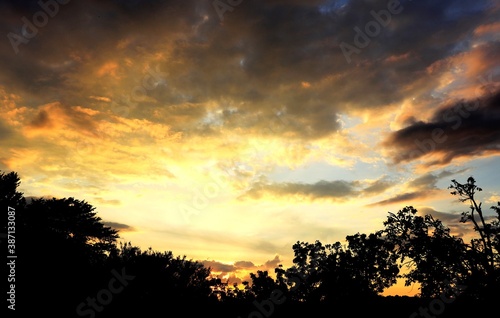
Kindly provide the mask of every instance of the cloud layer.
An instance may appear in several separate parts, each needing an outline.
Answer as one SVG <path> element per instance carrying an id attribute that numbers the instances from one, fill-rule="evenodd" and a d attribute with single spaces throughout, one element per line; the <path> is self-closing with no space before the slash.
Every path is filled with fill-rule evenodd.
<path id="1" fill-rule="evenodd" d="M 319 0 L 246 0 L 224 12 L 216 9 L 212 0 L 137 0 L 41 1 L 0 2 L 0 143 L 0 169 L 19 171 L 26 196 L 74 197 L 94 203 L 107 223 L 141 246 L 170 249 L 204 260 L 226 275 L 274 266 L 277 261 L 290 262 L 291 242 L 321 238 L 333 242 L 343 239 L 343 235 L 380 228 L 386 207 L 392 208 L 411 203 L 444 214 L 456 209 L 444 188 L 447 177 L 465 178 L 470 174 L 480 175 L 489 198 L 498 198 L 499 189 L 494 177 L 499 163 L 500 21 L 500 3 L 490 0 L 465 1 Z M 346 44 L 355 50 L 345 53 Z"/>

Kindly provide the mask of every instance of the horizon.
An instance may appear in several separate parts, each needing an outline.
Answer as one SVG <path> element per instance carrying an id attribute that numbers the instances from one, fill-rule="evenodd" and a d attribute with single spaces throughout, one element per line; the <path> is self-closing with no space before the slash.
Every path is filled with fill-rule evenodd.
<path id="1" fill-rule="evenodd" d="M 458 236 L 466 238 L 474 234 L 472 226 L 460 223 L 461 212 L 469 207 L 450 194 L 451 179 L 464 182 L 472 175 L 483 190 L 478 196 L 488 217 L 495 214 L 488 208 L 500 201 L 498 174 L 500 163 L 500 54 L 500 2 L 483 0 L 467 3 L 449 0 L 440 2 L 339 0 L 307 1 L 221 1 L 60 1 L 0 3 L 4 39 L 0 43 L 0 110 L 0 171 L 16 171 L 21 179 L 20 191 L 27 197 L 73 198 L 90 203 L 105 224 L 119 230 L 120 241 L 201 261 L 232 283 L 249 280 L 249 273 L 266 269 L 272 276 L 277 265 L 292 266 L 292 246 L 296 241 L 334 243 L 358 232 L 368 234 L 381 229 L 388 214 L 411 204 L 422 214 L 431 214 L 443 221 Z M 418 293 L 418 286 L 405 286 L 402 282 L 386 291 L 385 295 L 413 295 Z"/>

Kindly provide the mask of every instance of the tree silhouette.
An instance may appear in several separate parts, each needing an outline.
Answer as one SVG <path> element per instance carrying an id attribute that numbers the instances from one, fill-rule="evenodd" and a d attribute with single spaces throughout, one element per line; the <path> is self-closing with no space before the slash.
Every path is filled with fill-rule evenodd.
<path id="1" fill-rule="evenodd" d="M 15 172 L 11 172 L 7 173 L 0 171 L 0 204 L 1 208 L 9 206 L 19 210 L 25 206 L 26 201 L 22 193 L 17 191 L 17 189 L 21 183 L 19 175 Z"/>
<path id="2" fill-rule="evenodd" d="M 472 221 L 474 231 L 479 234 L 479 238 L 472 239 L 468 253 L 471 263 L 475 265 L 468 281 L 470 286 L 468 294 L 477 299 L 495 296 L 499 296 L 500 284 L 500 248 L 499 244 L 500 224 L 500 202 L 491 208 L 497 215 L 492 217 L 489 223 L 482 209 L 482 203 L 476 201 L 476 193 L 483 190 L 476 185 L 476 181 L 473 177 L 469 177 L 466 183 L 461 183 L 453 180 L 449 188 L 454 190 L 450 193 L 459 197 L 459 201 L 469 203 L 469 210 L 462 213 L 461 222 L 466 223 Z"/>
<path id="3" fill-rule="evenodd" d="M 393 248 L 392 243 L 382 239 L 381 232 L 373 234 L 355 234 L 346 238 L 348 243 L 345 247 L 339 242 L 324 245 L 318 241 L 314 243 L 297 242 L 293 247 L 295 255 L 293 266 L 285 271 L 281 271 L 291 289 L 295 289 L 291 296 L 296 300 L 318 303 L 323 302 L 341 302 L 354 299 L 369 299 L 379 295 L 385 288 L 395 284 L 399 269 L 396 263 L 396 258 L 392 253 Z"/>
<path id="4" fill-rule="evenodd" d="M 89 294 L 105 275 L 100 275 L 108 254 L 114 249 L 114 245 L 118 236 L 116 230 L 104 226 L 91 205 L 73 198 L 55 199 L 33 199 L 28 203 L 17 190 L 20 183 L 16 173 L 9 173 L 0 179 L 2 193 L 1 196 L 7 204 L 16 206 L 16 249 L 20 257 L 17 268 L 20 299 L 29 299 L 32 306 L 48 307 L 54 316 L 71 312 L 73 316 L 76 305 Z"/>
<path id="5" fill-rule="evenodd" d="M 463 281 L 473 264 L 467 258 L 465 245 L 462 239 L 450 234 L 450 229 L 444 226 L 440 220 L 433 219 L 432 215 L 418 216 L 415 208 L 409 205 L 396 213 L 389 213 L 388 219 L 384 223 L 385 227 L 383 231 L 387 240 L 391 242 L 395 247 L 394 253 L 399 257 L 402 264 L 411 270 L 401 276 L 406 279 L 407 286 L 413 283 L 420 283 L 421 297 L 437 297 L 447 290 L 450 283 L 456 284 L 460 281 Z"/>
<path id="6" fill-rule="evenodd" d="M 214 303 L 215 299 L 211 298 L 211 280 L 209 280 L 210 270 L 201 263 L 178 256 L 174 257 L 173 253 L 156 251 L 151 248 L 144 251 L 130 243 L 120 245 L 110 256 L 107 264 L 108 268 L 126 268 L 128 273 L 135 277 L 126 290 L 117 301 L 112 303 L 109 310 L 114 315 L 156 315 L 159 306 L 167 306 L 163 309 L 170 311 L 175 308 L 181 308 L 186 315 L 199 311 L 204 306 L 209 306 Z"/>
<path id="7" fill-rule="evenodd" d="M 491 206 L 490 208 L 495 211 L 496 215 L 496 219 L 494 219 L 491 223 L 490 232 L 492 236 L 492 246 L 496 252 L 493 259 L 495 267 L 499 267 L 500 259 L 500 202 L 497 202 L 497 206 Z"/>
<path id="8" fill-rule="evenodd" d="M 115 246 L 116 240 L 118 237 L 117 231 L 109 227 L 102 225 L 101 218 L 96 216 L 95 208 L 86 202 L 70 198 L 56 199 L 54 198 L 49 200 L 42 198 L 38 199 L 34 199 L 27 206 L 23 213 L 26 230 L 36 237 L 42 237 L 55 246 L 70 246 L 79 251 L 79 255 L 86 258 L 89 262 L 100 262 Z"/>
<path id="9" fill-rule="evenodd" d="M 492 241 L 498 233 L 498 230 L 494 224 L 489 224 L 485 221 L 485 217 L 481 208 L 482 204 L 481 202 L 478 204 L 475 197 L 476 192 L 482 191 L 481 187 L 476 186 L 476 182 L 473 177 L 469 177 L 466 183 L 462 184 L 453 179 L 450 188 L 455 190 L 450 193 L 459 197 L 460 202 L 468 202 L 470 210 L 462 213 L 461 223 L 462 222 L 472 221 L 475 231 L 479 233 L 481 239 L 477 240 L 474 240 L 472 246 L 475 251 L 484 256 L 484 258 L 480 260 L 486 270 L 491 272 L 495 266 L 496 260 L 498 263 L 498 254 L 499 250 L 494 251 L 494 247 Z M 495 253 L 497 254 L 497 258 L 494 257 Z"/>
<path id="10" fill-rule="evenodd" d="M 462 238 L 451 234 L 450 228 L 431 215 L 420 215 L 413 206 L 407 206 L 395 213 L 389 212 L 381 230 L 369 234 L 359 233 L 346 236 L 345 241 L 331 244 L 300 242 L 293 244 L 293 265 L 288 268 L 279 265 L 275 270 L 276 278 L 272 278 L 266 270 L 250 274 L 251 282 L 244 282 L 242 290 L 235 283 L 232 287 L 211 275 L 211 268 L 204 267 L 202 263 L 178 256 L 169 251 L 160 252 L 150 248 L 144 251 L 130 243 L 117 243 L 119 236 L 117 231 L 103 224 L 94 207 L 88 203 L 74 198 L 33 199 L 28 202 L 18 190 L 20 179 L 16 172 L 5 173 L 0 171 L 0 201 L 2 208 L 11 207 L 16 211 L 16 242 L 23 261 L 18 269 L 21 298 L 29 301 L 31 307 L 42 308 L 53 317 L 82 317 L 82 311 L 76 312 L 76 308 L 87 308 L 84 303 L 102 292 L 117 272 L 126 273 L 131 280 L 121 292 L 113 295 L 113 299 L 97 311 L 98 317 L 153 316 L 179 310 L 188 316 L 204 315 L 221 317 L 258 316 L 288 317 L 293 316 L 320 316 L 325 311 L 332 313 L 342 306 L 348 308 L 350 316 L 357 317 L 381 313 L 388 317 L 414 316 L 416 310 L 434 303 L 437 299 L 458 300 L 451 305 L 448 300 L 446 311 L 440 318 L 463 315 L 469 310 L 475 315 L 483 315 L 500 296 L 500 204 L 491 207 L 493 214 L 485 213 L 475 194 L 481 190 L 472 177 L 462 184 L 453 179 L 450 187 L 461 202 L 468 202 L 470 210 L 462 214 L 461 222 L 471 222 L 475 235 L 467 244 Z M 382 297 L 384 290 L 396 283 L 397 278 L 403 278 L 407 285 L 415 283 L 420 284 L 420 294 L 416 297 Z M 274 305 L 268 300 L 277 291 L 286 302 Z M 408 271 L 400 271 L 404 265 Z"/>

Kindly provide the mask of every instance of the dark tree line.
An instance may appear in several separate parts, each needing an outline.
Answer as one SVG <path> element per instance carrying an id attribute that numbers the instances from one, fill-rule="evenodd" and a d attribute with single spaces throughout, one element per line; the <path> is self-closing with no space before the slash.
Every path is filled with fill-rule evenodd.
<path id="1" fill-rule="evenodd" d="M 477 235 L 468 242 L 452 234 L 447 226 L 431 215 L 419 215 L 415 208 L 408 206 L 395 213 L 390 212 L 381 230 L 368 234 L 358 233 L 348 236 L 344 243 L 297 242 L 292 246 L 294 254 L 293 265 L 288 268 L 278 265 L 273 276 L 265 270 L 250 274 L 251 281 L 243 283 L 244 287 L 232 286 L 211 275 L 211 269 L 196 261 L 175 255 L 168 251 L 142 250 L 130 243 L 117 244 L 118 232 L 102 223 L 92 205 L 74 198 L 54 199 L 27 199 L 18 190 L 20 179 L 16 172 L 5 173 L 0 171 L 0 207 L 6 211 L 8 206 L 16 210 L 16 240 L 18 257 L 17 282 L 17 310 L 35 311 L 53 317 L 119 317 L 137 315 L 141 317 L 168 317 L 179 311 L 185 316 L 202 315 L 209 317 L 319 317 L 323 312 L 331 316 L 348 314 L 353 317 L 380 314 L 390 317 L 425 317 L 425 310 L 432 310 L 428 314 L 434 317 L 460 317 L 470 313 L 480 315 L 495 306 L 500 294 L 500 202 L 491 208 L 493 213 L 486 213 L 476 198 L 476 193 L 481 190 L 471 176 L 464 184 L 452 179 L 451 193 L 470 206 L 462 215 L 461 222 L 469 223 Z M 382 292 L 396 283 L 397 279 L 404 279 L 407 285 L 417 284 L 421 287 L 418 297 L 382 297 Z M 435 307 L 439 298 L 447 306 L 443 309 Z M 2 222 L 2 234 L 8 231 Z"/>

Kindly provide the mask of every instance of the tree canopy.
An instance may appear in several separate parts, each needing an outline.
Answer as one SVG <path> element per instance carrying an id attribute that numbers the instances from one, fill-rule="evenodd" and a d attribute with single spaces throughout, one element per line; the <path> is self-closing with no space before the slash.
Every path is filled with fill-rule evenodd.
<path id="1" fill-rule="evenodd" d="M 450 187 L 452 194 L 468 205 L 469 210 L 463 212 L 459 221 L 470 224 L 475 234 L 469 242 L 453 233 L 442 221 L 429 214 L 423 216 L 412 206 L 407 206 L 396 212 L 389 212 L 382 228 L 374 233 L 357 233 L 347 236 L 344 242 L 324 243 L 299 241 L 292 245 L 294 256 L 293 265 L 288 268 L 279 265 L 272 276 L 267 270 L 250 273 L 250 282 L 232 286 L 213 276 L 210 268 L 197 261 L 174 255 L 169 251 L 143 250 L 129 243 L 118 243 L 119 231 L 104 225 L 93 206 L 84 201 L 73 198 L 26 198 L 18 189 L 21 180 L 16 172 L 0 172 L 0 206 L 15 208 L 19 224 L 19 252 L 23 264 L 19 272 L 20 281 L 26 300 L 21 306 L 38 306 L 49 309 L 52 317 L 116 317 L 133 314 L 150 316 L 162 312 L 167 316 L 175 308 L 181 308 L 186 315 L 204 314 L 222 317 L 252 316 L 272 314 L 277 317 L 338 310 L 339 306 L 350 306 L 352 316 L 383 311 L 387 317 L 408 315 L 437 299 L 446 299 L 448 308 L 441 317 L 473 308 L 475 313 L 491 304 L 500 296 L 500 204 L 491 207 L 492 213 L 486 213 L 475 196 L 481 189 L 471 176 L 464 184 L 452 179 Z M 382 293 L 399 279 L 403 279 L 407 285 L 416 284 L 421 288 L 419 295 L 410 299 L 403 297 L 384 297 Z M 113 297 L 109 304 L 106 297 Z M 388 303 L 392 309 L 387 313 Z"/>

